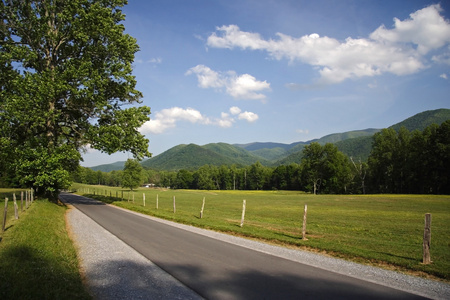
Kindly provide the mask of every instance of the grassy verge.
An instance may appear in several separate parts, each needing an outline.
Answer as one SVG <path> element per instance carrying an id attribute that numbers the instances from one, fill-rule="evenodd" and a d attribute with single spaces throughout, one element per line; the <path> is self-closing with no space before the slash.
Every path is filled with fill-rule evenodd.
<path id="1" fill-rule="evenodd" d="M 9 219 L 6 231 L 2 234 L 0 244 L 0 299 L 91 299 L 83 286 L 78 267 L 78 262 L 75 249 L 67 233 L 65 223 L 65 207 L 56 205 L 44 200 L 37 200 L 26 211 L 20 214 L 19 220 Z M 0 207 L 3 208 L 4 201 L 0 201 Z"/>
<path id="2" fill-rule="evenodd" d="M 89 186 L 75 185 L 80 194 L 85 194 L 121 207 L 162 218 L 195 226 L 263 240 L 290 247 L 306 248 L 362 263 L 375 265 L 419 275 L 439 278 L 450 282 L 450 196 L 416 195 L 321 195 L 315 196 L 298 192 L 276 191 L 203 191 L 140 189 L 133 194 L 122 189 L 99 186 Z M 432 225 L 431 258 L 433 263 L 429 265 L 422 265 L 422 244 L 425 213 L 432 213 Z M 307 241 L 301 239 L 304 204 L 308 205 Z M 240 227 L 243 198 L 247 201 L 244 227 Z M 203 219 L 199 217 L 204 196 L 206 202 Z M 176 200 L 176 213 L 173 212 L 173 195 Z M 143 193 L 145 193 L 146 203 L 144 208 Z M 156 209 L 156 200 L 158 196 L 158 209 Z"/>

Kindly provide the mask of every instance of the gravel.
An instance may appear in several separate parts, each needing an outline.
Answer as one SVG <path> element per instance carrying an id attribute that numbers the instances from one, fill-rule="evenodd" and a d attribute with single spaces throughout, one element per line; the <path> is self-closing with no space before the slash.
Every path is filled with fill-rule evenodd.
<path id="1" fill-rule="evenodd" d="M 67 217 L 69 227 L 78 249 L 82 271 L 89 290 L 95 299 L 202 299 L 200 296 L 154 264 L 75 208 L 69 210 Z M 340 274 L 364 280 L 411 293 L 433 299 L 450 299 L 450 285 L 446 283 L 420 278 L 378 268 L 359 264 L 310 252 L 285 248 L 190 226 L 148 216 L 144 216 L 150 219 L 230 243 L 330 271 Z"/>

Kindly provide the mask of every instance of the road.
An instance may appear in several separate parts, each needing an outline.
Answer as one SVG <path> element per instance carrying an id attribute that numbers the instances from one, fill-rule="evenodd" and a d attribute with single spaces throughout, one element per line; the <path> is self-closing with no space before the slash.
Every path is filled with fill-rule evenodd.
<path id="1" fill-rule="evenodd" d="M 206 299 L 423 299 L 422 297 L 380 285 L 357 279 L 239 246 L 162 223 L 83 197 L 63 193 L 60 198 L 71 204 L 168 273 Z"/>

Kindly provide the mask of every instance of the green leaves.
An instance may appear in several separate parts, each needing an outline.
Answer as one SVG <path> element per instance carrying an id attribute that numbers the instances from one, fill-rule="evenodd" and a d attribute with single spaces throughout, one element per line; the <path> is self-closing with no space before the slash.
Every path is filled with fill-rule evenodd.
<path id="1" fill-rule="evenodd" d="M 149 156 L 148 141 L 137 129 L 149 119 L 150 109 L 146 107 L 122 107 L 138 103 L 143 95 L 135 88 L 136 82 L 131 65 L 139 48 L 134 38 L 124 33 L 125 28 L 121 22 L 125 18 L 120 9 L 127 2 L 121 0 L 95 1 L 85 0 L 63 1 L 28 1 L 0 1 L 0 17 L 2 24 L 0 31 L 0 126 L 0 157 L 7 157 L 7 161 L 3 163 L 9 173 L 21 176 L 20 183 L 53 192 L 67 185 L 69 174 L 74 168 L 72 161 L 80 161 L 79 149 L 88 144 L 104 152 L 129 151 L 138 159 Z"/>
<path id="2" fill-rule="evenodd" d="M 122 187 L 126 188 L 130 188 L 132 190 L 140 186 L 143 182 L 144 171 L 143 168 L 137 160 L 129 159 L 128 159 L 125 164 L 124 169 L 122 173 Z"/>

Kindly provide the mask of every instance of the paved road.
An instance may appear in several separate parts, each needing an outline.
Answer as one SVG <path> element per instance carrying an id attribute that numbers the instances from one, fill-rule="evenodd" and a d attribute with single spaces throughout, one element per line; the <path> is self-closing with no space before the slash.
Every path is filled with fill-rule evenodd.
<path id="1" fill-rule="evenodd" d="M 63 200 L 70 203 L 154 263 L 204 298 L 211 299 L 371 299 L 420 299 L 422 297 L 394 289 L 335 273 L 239 246 L 171 226 L 76 195 L 62 194 Z"/>

